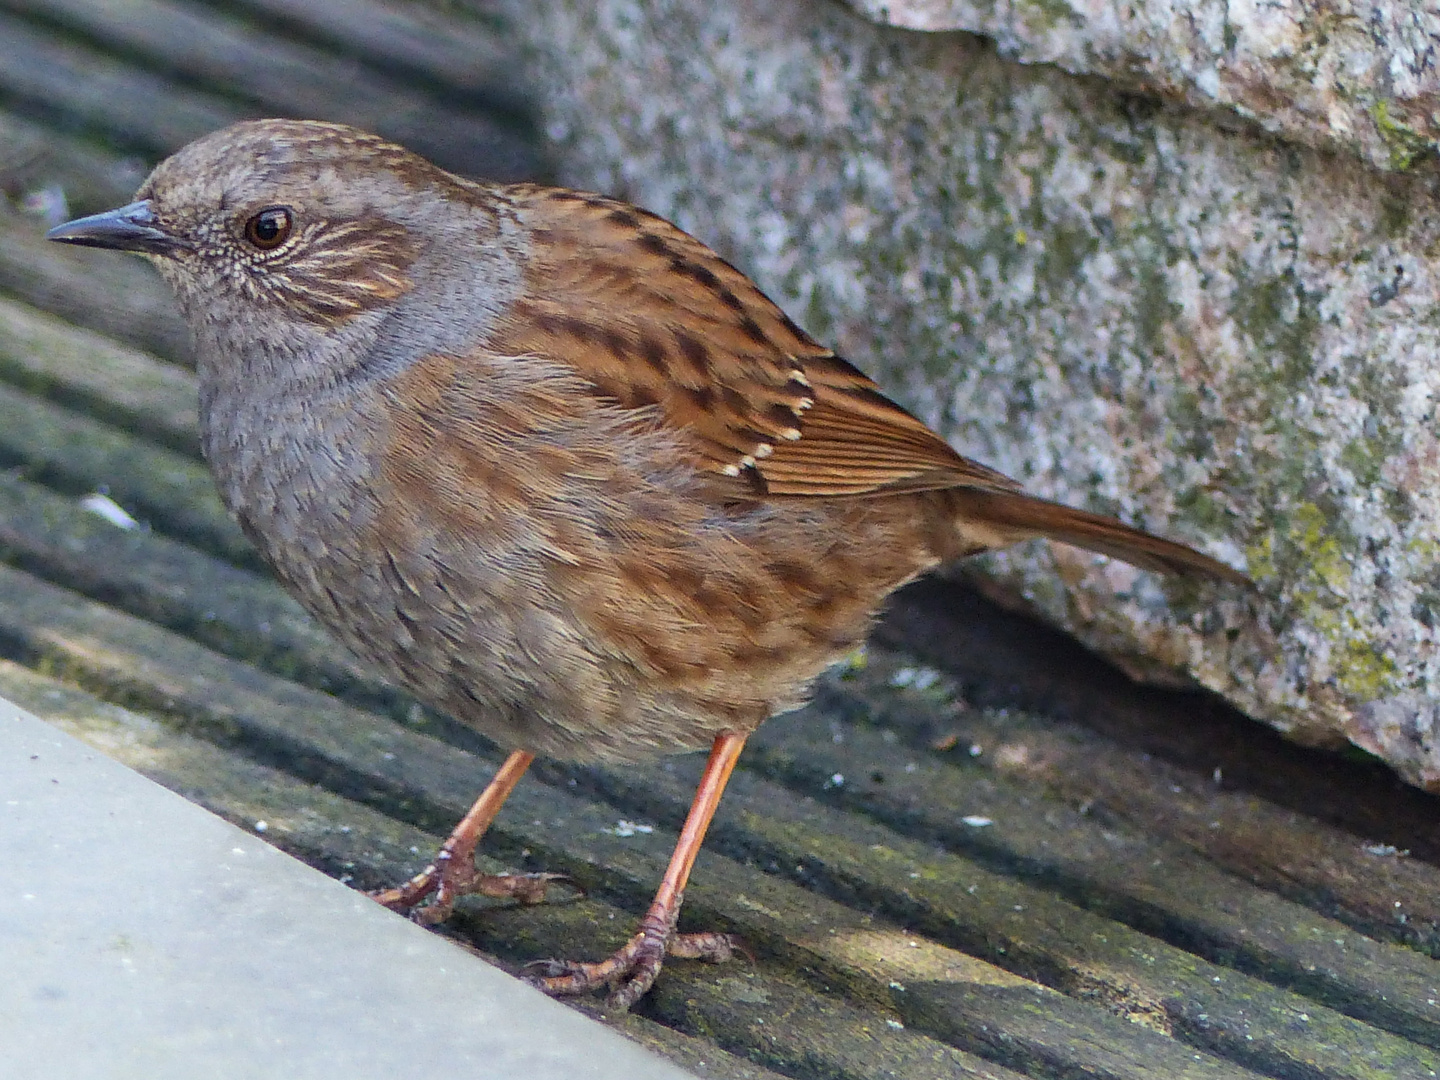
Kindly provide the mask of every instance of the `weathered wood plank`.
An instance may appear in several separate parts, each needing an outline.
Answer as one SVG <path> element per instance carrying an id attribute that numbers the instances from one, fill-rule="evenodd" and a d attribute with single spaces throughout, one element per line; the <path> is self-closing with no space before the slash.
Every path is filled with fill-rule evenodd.
<path id="1" fill-rule="evenodd" d="M 687 1069 L 703 1080 L 784 1080 L 780 1074 L 719 1047 L 713 1039 L 692 1035 L 664 1025 L 633 1011 L 622 1015 L 606 1014 L 601 1008 L 585 1003 L 576 1007 L 618 1029 L 631 1039 Z M 977 1080 L 1019 1080 L 1018 1076 L 997 1066 L 979 1063 L 969 1064 L 969 1076 Z M 937 1053 L 946 1053 L 943 1047 Z"/>
<path id="2" fill-rule="evenodd" d="M 239 110 L 216 96 L 180 87 L 176 83 L 79 44 L 63 41 L 13 14 L 0 12 L 0 102 L 12 109 L 58 121 L 92 133 L 128 150 L 156 157 L 239 118 Z"/>
<path id="3" fill-rule="evenodd" d="M 208 469 L 194 458 L 135 440 L 116 429 L 0 383 L 0 465 L 23 468 L 29 476 L 78 496 L 102 490 L 139 520 L 239 564 L 260 567 L 259 557 L 218 501 Z"/>
<path id="4" fill-rule="evenodd" d="M 44 17 L 78 31 L 102 47 L 141 57 L 165 74 L 210 88 L 237 101 L 235 106 L 214 105 L 215 112 L 229 111 L 231 116 L 271 114 L 346 121 L 389 136 L 456 172 L 511 180 L 538 179 L 544 171 L 533 140 L 481 111 L 456 111 L 439 98 L 413 93 L 398 81 L 349 60 L 228 19 L 215 10 L 203 11 L 167 0 L 112 0 L 102 5 L 83 0 L 5 0 L 0 6 L 14 13 Z M 160 146 L 173 150 L 186 140 L 165 140 Z"/>
<path id="5" fill-rule="evenodd" d="M 19 204 L 28 196 L 47 188 L 60 187 L 66 205 L 57 209 L 60 218 L 99 211 L 126 203 L 149 170 L 149 162 L 135 156 L 116 153 L 99 143 L 64 137 L 53 129 L 0 110 L 0 188 Z"/>
<path id="6" fill-rule="evenodd" d="M 1323 1006 L 1236 971 L 1210 963 L 1132 929 L 1080 909 L 1062 899 L 859 817 L 812 800 L 800 799 L 760 777 L 738 770 L 730 783 L 735 802 L 717 818 L 710 843 L 719 851 L 788 869 L 855 904 L 868 905 L 947 944 L 1078 997 L 1097 1000 L 1137 1023 L 1152 1025 L 1265 1073 L 1315 1065 L 1327 1076 L 1387 1076 L 1398 1063 L 1419 1071 L 1440 1067 L 1440 1054 L 1416 1048 Z M 677 761 L 665 768 L 602 774 L 606 798 L 668 822 L 681 813 L 698 776 L 698 763 Z"/>
<path id="7" fill-rule="evenodd" d="M 1428 1003 L 1440 987 L 1440 963 L 1410 949 L 1369 938 L 1344 924 L 1224 872 L 1187 846 L 1161 840 L 1126 820 L 1083 813 L 1034 784 L 998 774 L 975 756 L 959 764 L 903 744 L 883 713 L 871 713 L 866 722 L 837 729 L 833 718 L 860 703 L 882 708 L 903 694 L 883 689 L 896 664 L 877 649 L 876 656 L 852 684 L 824 683 L 815 708 L 762 728 L 752 740 L 750 768 L 798 790 L 812 790 L 836 807 L 871 816 L 913 838 L 936 841 L 993 869 L 1060 893 L 1075 903 L 1214 961 L 1291 988 L 1344 1012 L 1432 1046 L 1440 1046 L 1440 1009 Z M 1329 852 L 1358 847 L 1352 836 L 1326 829 L 1321 848 Z M 1425 894 L 1440 892 L 1440 870 L 1417 863 Z M 933 716 L 940 699 L 931 695 L 925 706 Z M 839 786 L 825 783 L 836 774 L 848 778 Z M 961 814 L 989 824 L 967 825 Z"/>
<path id="8" fill-rule="evenodd" d="M 1044 790 L 1054 799 L 1133 822 L 1149 835 L 1185 844 L 1240 877 L 1345 922 L 1368 935 L 1440 954 L 1440 892 L 1434 885 L 1440 826 L 1434 798 L 1407 787 L 1381 767 L 1366 768 L 1292 746 L 1240 716 L 1211 717 L 1217 707 L 1204 696 L 1172 693 L 1135 685 L 1056 631 L 994 610 L 983 598 L 923 581 L 899 597 L 875 637 L 918 655 L 1005 711 L 978 709 L 942 719 L 916 712 L 895 728 L 917 747 L 946 732 L 961 754 L 972 743 L 986 750 L 974 764 Z M 1370 853 L 1365 846 L 1384 842 L 1415 850 L 1415 859 Z"/>
<path id="9" fill-rule="evenodd" d="M 0 475 L 0 551 L 6 559 L 47 579 L 196 640 L 229 655 L 327 691 L 341 690 L 368 702 L 390 700 L 397 714 L 404 716 L 409 706 L 393 705 L 394 694 L 381 690 L 347 651 L 338 645 L 268 576 L 240 568 L 147 529 L 124 530 L 82 507 L 80 501 L 9 475 Z"/>
<path id="10" fill-rule="evenodd" d="M 193 457 L 199 456 L 196 380 L 192 372 L 117 343 L 101 335 L 75 327 L 57 317 L 34 307 L 0 297 L 0 380 L 135 433 Z"/>
<path id="11" fill-rule="evenodd" d="M 878 1071 L 877 1049 L 892 1055 L 890 1066 L 919 1077 L 969 1077 L 1002 1080 L 1018 1076 L 1011 1070 L 944 1047 L 928 1036 L 904 1029 L 900 1022 L 868 1013 L 843 1000 L 818 995 L 808 986 L 779 978 L 762 982 L 744 970 L 703 975 L 682 986 L 675 981 L 656 986 L 650 1007 L 654 1014 L 684 1030 L 719 1040 L 740 1052 L 762 1055 L 767 1062 L 794 1075 L 835 1077 L 839 1080 L 868 1080 L 889 1074 Z M 1026 1073 L 1032 1076 L 1102 1076 L 1087 1064 L 1079 1074 L 1073 1056 L 1055 1069 Z M 998 1056 L 1015 1057 L 1014 1046 L 1001 1048 Z M 716 1030 L 715 1017 L 725 1018 L 724 1028 Z M 1236 1080 L 1254 1074 L 1232 1073 Z"/>
<path id="12" fill-rule="evenodd" d="M 415 4 L 401 8 L 366 0 L 232 0 L 233 6 L 248 13 L 265 15 L 275 23 L 298 31 L 345 54 L 362 56 L 372 66 L 411 78 L 428 79 L 452 91 L 460 91 L 476 108 L 528 109 L 530 102 L 518 95 L 514 73 L 515 57 L 504 36 L 483 21 L 479 12 L 460 12 L 454 19 Z"/>
<path id="13" fill-rule="evenodd" d="M 0 290 L 79 326 L 85 327 L 171 361 L 191 364 L 189 333 L 178 318 L 172 294 L 150 267 L 137 257 L 117 257 L 114 253 L 48 243 L 42 238 L 46 227 L 39 219 L 10 212 L 0 201 Z"/>

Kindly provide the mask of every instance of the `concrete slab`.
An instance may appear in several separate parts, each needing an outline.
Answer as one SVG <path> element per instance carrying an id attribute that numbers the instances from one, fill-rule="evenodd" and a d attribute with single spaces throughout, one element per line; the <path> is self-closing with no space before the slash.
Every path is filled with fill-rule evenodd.
<path id="1" fill-rule="evenodd" d="M 677 1080 L 689 1075 L 198 807 L 0 699 L 0 951 L 6 972 L 0 983 L 0 1074 L 8 1078 L 255 1078 L 436 1076 Z"/>

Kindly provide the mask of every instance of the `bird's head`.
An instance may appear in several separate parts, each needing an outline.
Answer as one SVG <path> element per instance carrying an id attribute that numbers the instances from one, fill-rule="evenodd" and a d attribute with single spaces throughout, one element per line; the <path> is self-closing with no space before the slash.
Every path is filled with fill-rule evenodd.
<path id="1" fill-rule="evenodd" d="M 306 121 L 264 120 L 238 123 L 192 142 L 155 168 L 129 205 L 57 226 L 47 238 L 63 243 L 136 252 L 146 256 L 173 288 L 205 362 L 207 352 L 234 359 L 259 352 L 312 353 L 330 337 L 371 336 L 379 321 L 411 305 L 408 298 L 424 278 L 457 279 L 453 263 L 463 259 L 484 278 L 484 248 L 496 246 L 498 224 L 488 208 L 488 187 L 458 179 L 403 148 L 344 125 Z M 458 308 L 479 315 L 505 290 L 504 282 L 468 276 L 480 292 Z M 433 304 L 455 288 L 425 290 Z"/>

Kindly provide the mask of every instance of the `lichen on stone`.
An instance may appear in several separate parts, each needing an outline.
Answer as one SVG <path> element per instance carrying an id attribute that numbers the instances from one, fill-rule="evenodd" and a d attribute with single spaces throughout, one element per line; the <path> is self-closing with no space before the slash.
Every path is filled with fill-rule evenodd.
<path id="1" fill-rule="evenodd" d="M 1424 158 L 1435 156 L 1440 146 L 1434 138 L 1428 138 L 1413 127 L 1391 116 L 1390 101 L 1382 98 L 1374 103 L 1370 111 L 1380 136 L 1388 150 L 1390 167 L 1398 172 L 1408 171 Z"/>

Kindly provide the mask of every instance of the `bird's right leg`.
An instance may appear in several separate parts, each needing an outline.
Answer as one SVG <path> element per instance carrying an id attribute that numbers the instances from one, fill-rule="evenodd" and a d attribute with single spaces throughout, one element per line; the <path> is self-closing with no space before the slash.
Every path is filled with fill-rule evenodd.
<path id="1" fill-rule="evenodd" d="M 541 873 L 489 875 L 477 872 L 474 861 L 475 849 L 510 793 L 533 761 L 533 754 L 518 750 L 511 753 L 489 784 L 450 835 L 427 867 L 401 886 L 372 893 L 372 898 L 390 909 L 409 914 L 419 922 L 431 925 L 439 923 L 449 916 L 459 896 L 475 893 L 494 897 L 513 898 L 527 905 L 544 901 L 549 883 L 561 879 L 562 875 Z M 428 896 L 430 902 L 420 906 Z"/>

